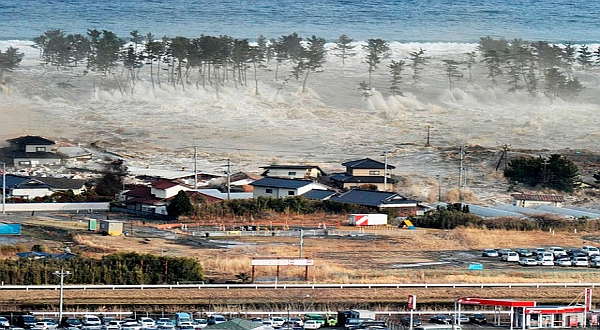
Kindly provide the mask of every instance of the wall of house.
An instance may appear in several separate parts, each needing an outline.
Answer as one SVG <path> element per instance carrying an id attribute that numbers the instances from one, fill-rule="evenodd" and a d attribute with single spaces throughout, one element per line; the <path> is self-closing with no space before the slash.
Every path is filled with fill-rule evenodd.
<path id="1" fill-rule="evenodd" d="M 25 152 L 29 152 L 33 153 L 38 152 L 52 152 L 55 150 L 56 146 L 57 145 L 26 145 Z"/>
<path id="2" fill-rule="evenodd" d="M 60 164 L 61 161 L 60 158 L 55 158 L 57 159 L 51 158 L 38 159 L 22 158 L 14 158 L 13 161 L 13 166 L 18 168 L 35 166 L 39 165 L 48 164 Z"/>
<path id="3" fill-rule="evenodd" d="M 42 189 L 28 189 L 16 188 L 11 191 L 11 196 L 24 198 L 27 199 L 33 199 L 37 197 L 42 197 L 52 195 L 53 191 L 50 191 L 52 190 L 46 188 Z"/>
<path id="4" fill-rule="evenodd" d="M 269 169 L 268 176 L 269 177 L 285 178 L 290 179 L 301 179 L 305 178 L 306 172 L 306 170 L 302 169 Z"/>
<path id="5" fill-rule="evenodd" d="M 169 198 L 175 196 L 179 191 L 184 190 L 190 190 L 182 186 L 177 185 L 166 189 L 161 189 L 151 188 L 151 194 L 158 198 Z"/>
<path id="6" fill-rule="evenodd" d="M 384 170 L 383 168 L 381 169 L 351 169 L 352 172 L 348 173 L 354 176 L 378 176 L 383 177 L 384 175 Z M 389 178 L 391 174 L 391 170 L 388 170 L 387 174 Z"/>
<path id="7" fill-rule="evenodd" d="M 383 183 L 377 184 L 379 183 L 344 183 L 343 186 L 344 189 L 350 189 L 358 187 L 366 184 L 368 185 L 372 185 L 376 186 L 378 191 L 384 191 L 384 185 Z M 388 190 L 392 188 L 393 185 L 390 183 L 388 183 L 388 187 L 387 185 Z"/>

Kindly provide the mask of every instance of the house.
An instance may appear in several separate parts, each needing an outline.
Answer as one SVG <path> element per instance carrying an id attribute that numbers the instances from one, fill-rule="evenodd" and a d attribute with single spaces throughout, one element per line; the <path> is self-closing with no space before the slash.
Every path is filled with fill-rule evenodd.
<path id="1" fill-rule="evenodd" d="M 294 179 L 317 180 L 327 174 L 317 166 L 313 165 L 270 165 L 268 166 L 263 166 L 264 171 L 262 174 L 263 177 L 270 177 Z"/>
<path id="2" fill-rule="evenodd" d="M 564 205 L 565 201 L 564 197 L 559 195 L 552 195 L 530 194 L 513 194 L 513 205 L 521 207 L 531 207 L 543 205 L 549 205 L 557 207 L 561 207 Z"/>
<path id="3" fill-rule="evenodd" d="M 374 208 L 381 212 L 388 210 L 394 210 L 397 216 L 424 215 L 423 214 L 424 207 L 420 205 L 420 202 L 416 200 L 412 200 L 392 192 L 374 191 L 370 190 L 352 189 L 337 196 L 333 196 L 328 200 L 336 202 L 353 204 L 370 207 Z"/>
<path id="4" fill-rule="evenodd" d="M 86 161 L 92 159 L 92 152 L 82 147 L 78 146 L 59 146 L 56 151 L 58 154 L 62 155 L 64 160 L 71 161 Z"/>
<path id="5" fill-rule="evenodd" d="M 60 164 L 63 158 L 63 157 L 56 152 L 57 147 L 56 142 L 39 136 L 26 136 L 7 140 L 9 143 L 9 147 L 3 150 L 4 157 L 12 160 L 13 166 L 18 167 L 28 167 L 40 165 Z"/>
<path id="6" fill-rule="evenodd" d="M 314 189 L 321 190 L 328 190 L 328 187 L 319 183 L 316 183 L 310 180 L 299 180 L 267 177 L 256 181 L 250 184 L 254 187 L 253 196 L 254 198 L 261 197 L 268 197 L 279 198 L 297 196 L 302 195 Z"/>
<path id="7" fill-rule="evenodd" d="M 368 158 L 342 163 L 342 165 L 346 167 L 346 172 L 342 173 L 337 173 L 330 176 L 329 179 L 342 189 L 360 188 L 366 186 L 374 186 L 380 191 L 384 191 L 392 187 L 397 181 L 391 178 L 391 170 L 395 169 L 395 166 L 387 164 Z"/>
<path id="8" fill-rule="evenodd" d="M 132 210 L 149 213 L 167 214 L 166 209 L 170 199 L 174 197 L 180 190 L 188 191 L 190 188 L 176 182 L 161 179 L 151 182 L 149 186 L 137 186 L 130 190 L 122 192 L 118 199 L 125 204 L 127 209 Z"/>
<path id="9" fill-rule="evenodd" d="M 334 190 L 329 190 L 313 189 L 303 194 L 302 196 L 308 199 L 315 200 L 328 200 L 332 197 L 336 195 L 338 193 Z"/>
<path id="10" fill-rule="evenodd" d="M 15 184 L 11 186 L 7 186 L 7 191 L 9 196 L 27 199 L 32 199 L 39 197 L 49 196 L 57 192 L 63 192 L 72 191 L 74 195 L 79 195 L 85 191 L 86 191 L 85 180 L 64 178 L 46 177 L 19 177 L 12 180 Z M 11 182 L 7 177 L 7 185 Z"/>

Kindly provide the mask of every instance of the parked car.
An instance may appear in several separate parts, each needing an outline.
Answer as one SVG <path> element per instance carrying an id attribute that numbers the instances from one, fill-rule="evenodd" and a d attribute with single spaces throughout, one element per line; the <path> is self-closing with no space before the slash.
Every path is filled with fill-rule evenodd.
<path id="1" fill-rule="evenodd" d="M 519 260 L 519 264 L 523 266 L 537 266 L 538 264 L 536 260 L 532 258 L 522 258 Z"/>
<path id="2" fill-rule="evenodd" d="M 519 260 L 519 256 L 517 252 L 512 251 L 505 254 L 503 254 L 501 259 L 502 261 L 513 262 L 518 262 Z"/>
<path id="3" fill-rule="evenodd" d="M 599 249 L 596 247 L 588 245 L 586 245 L 582 247 L 582 251 L 588 255 L 588 256 L 599 255 L 600 255 L 600 249 Z"/>
<path id="4" fill-rule="evenodd" d="M 5 317 L 1 317 L 0 315 L 0 328 L 8 328 L 10 327 L 10 323 L 8 319 Z"/>
<path id="5" fill-rule="evenodd" d="M 567 255 L 567 253 L 565 249 L 561 247 L 553 246 L 555 247 L 550 247 L 548 250 L 548 252 L 550 252 L 556 257 L 562 255 Z"/>
<path id="6" fill-rule="evenodd" d="M 117 320 L 111 320 L 113 321 L 109 321 L 108 324 L 103 325 L 102 329 L 105 330 L 119 330 L 123 321 Z"/>
<path id="7" fill-rule="evenodd" d="M 494 249 L 485 249 L 484 251 L 483 249 L 482 256 L 485 257 L 497 257 L 499 256 L 498 251 L 497 251 Z"/>
<path id="8" fill-rule="evenodd" d="M 588 255 L 583 250 L 577 249 L 570 249 L 568 250 L 567 251 L 567 255 L 571 257 L 571 259 L 577 257 L 583 256 L 587 257 Z"/>
<path id="9" fill-rule="evenodd" d="M 541 254 L 548 251 L 544 248 L 536 248 L 532 251 L 533 255 L 534 256 L 538 256 L 536 255 Z"/>
<path id="10" fill-rule="evenodd" d="M 102 326 L 102 322 L 100 318 L 98 316 L 94 315 L 84 315 L 82 319 L 82 324 L 81 328 L 85 330 L 101 330 Z"/>
<path id="11" fill-rule="evenodd" d="M 470 323 L 479 324 L 483 324 L 487 323 L 487 319 L 486 316 L 480 313 L 479 313 L 469 316 L 470 322 Z"/>
<path id="12" fill-rule="evenodd" d="M 510 249 L 502 249 L 498 250 L 498 255 L 500 258 L 504 255 L 510 252 L 514 252 Z"/>
<path id="13" fill-rule="evenodd" d="M 298 325 L 299 327 L 303 327 L 304 323 L 304 321 L 299 317 L 290 317 L 288 321 L 292 323 L 294 323 Z"/>
<path id="14" fill-rule="evenodd" d="M 47 322 L 48 326 L 48 328 L 52 330 L 58 328 L 58 323 L 52 318 L 43 318 L 42 320 L 43 322 Z"/>
<path id="15" fill-rule="evenodd" d="M 32 329 L 37 330 L 49 330 L 54 329 L 57 327 L 52 327 L 48 322 L 40 321 L 38 323 L 37 321 L 34 327 L 32 327 Z"/>
<path id="16" fill-rule="evenodd" d="M 156 323 L 154 320 L 148 317 L 143 317 L 139 319 L 138 323 L 140 323 L 141 324 L 143 328 L 154 327 Z"/>
<path id="17" fill-rule="evenodd" d="M 567 267 L 571 266 L 571 260 L 569 257 L 565 256 L 564 257 L 560 257 L 554 261 L 554 265 L 563 267 Z"/>
<path id="18" fill-rule="evenodd" d="M 431 323 L 444 324 L 450 324 L 452 320 L 450 316 L 446 315 L 441 315 L 435 315 L 429 319 Z"/>
<path id="19" fill-rule="evenodd" d="M 318 329 L 321 327 L 321 323 L 316 320 L 308 320 L 304 322 L 304 324 L 303 328 L 306 329 Z"/>
<path id="20" fill-rule="evenodd" d="M 597 260 L 594 260 L 589 263 L 589 267 L 596 268 L 600 268 L 600 260 L 596 259 Z"/>
<path id="21" fill-rule="evenodd" d="M 21 327 L 25 329 L 29 329 L 34 327 L 37 322 L 37 319 L 32 315 L 20 315 L 17 317 L 17 321 L 15 325 Z"/>
<path id="22" fill-rule="evenodd" d="M 545 252 L 544 254 L 538 254 L 536 257 L 536 261 L 539 266 L 553 266 L 554 264 L 554 257 L 553 259 L 551 252 L 549 257 L 547 254 L 549 253 Z"/>
<path id="23" fill-rule="evenodd" d="M 272 317 L 271 320 L 273 323 L 275 328 L 276 328 L 282 327 L 286 320 L 284 318 L 280 317 Z"/>
<path id="24" fill-rule="evenodd" d="M 206 328 L 204 327 L 208 326 L 208 320 L 205 318 L 200 318 L 198 319 L 194 319 L 194 324 L 195 328 Z"/>
<path id="25" fill-rule="evenodd" d="M 577 257 L 573 259 L 572 258 L 571 264 L 572 266 L 577 267 L 588 267 L 589 264 L 588 259 L 587 257 Z"/>
<path id="26" fill-rule="evenodd" d="M 405 327 L 410 327 L 410 316 L 405 316 L 401 318 L 401 324 Z M 416 327 L 421 325 L 422 323 L 421 319 L 417 318 L 413 316 L 413 327 Z"/>
<path id="27" fill-rule="evenodd" d="M 470 320 L 468 316 L 463 314 L 461 314 L 454 323 L 456 324 L 460 323 L 461 324 L 465 324 L 470 322 Z M 454 316 L 452 317 L 453 321 L 455 319 Z"/>
<path id="28" fill-rule="evenodd" d="M 61 326 L 67 328 L 72 328 L 76 327 L 77 328 L 81 328 L 82 324 L 81 320 L 77 319 L 79 318 L 71 317 L 63 317 L 63 318 L 61 321 Z"/>
<path id="29" fill-rule="evenodd" d="M 524 248 L 520 248 L 516 250 L 516 251 L 520 257 L 531 257 L 533 254 L 531 250 Z"/>
<path id="30" fill-rule="evenodd" d="M 208 325 L 210 325 L 222 323 L 227 321 L 227 319 L 223 316 L 218 314 L 214 314 L 208 317 Z"/>

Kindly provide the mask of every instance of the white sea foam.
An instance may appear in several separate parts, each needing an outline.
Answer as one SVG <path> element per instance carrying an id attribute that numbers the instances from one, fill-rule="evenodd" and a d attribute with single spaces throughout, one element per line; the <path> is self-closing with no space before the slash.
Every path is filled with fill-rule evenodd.
<path id="1" fill-rule="evenodd" d="M 259 95 L 255 95 L 251 70 L 247 87 L 241 87 L 229 82 L 217 92 L 214 87 L 174 86 L 165 83 L 167 75 L 162 70 L 161 87 L 152 88 L 147 68 L 143 69 L 132 94 L 122 94 L 116 89 L 101 89 L 98 84 L 102 79 L 114 84 L 114 78 L 82 74 L 82 68 L 57 71 L 39 64 L 38 53 L 27 41 L 2 41 L 0 50 L 12 45 L 26 54 L 22 66 L 11 75 L 13 82 L 0 95 L 1 132 L 3 138 L 23 134 L 37 134 L 54 138 L 69 138 L 87 142 L 102 141 L 110 150 L 132 155 L 131 164 L 175 167 L 191 166 L 191 146 L 198 146 L 201 154 L 200 166 L 203 170 L 220 171 L 224 158 L 231 159 L 236 169 L 256 171 L 258 167 L 270 163 L 294 163 L 305 162 L 320 165 L 327 169 L 339 169 L 341 162 L 359 157 L 379 157 L 382 150 L 393 150 L 388 159 L 404 174 L 413 174 L 416 186 L 420 175 L 428 179 L 438 173 L 448 178 L 457 176 L 455 152 L 443 158 L 424 147 L 428 125 L 431 130 L 430 142 L 434 147 L 451 148 L 463 143 L 494 148 L 509 142 L 513 147 L 556 150 L 566 148 L 597 150 L 600 102 L 598 91 L 599 68 L 583 71 L 576 66 L 574 74 L 587 84 L 580 98 L 571 101 L 551 100 L 542 95 L 533 98 L 524 93 L 507 93 L 504 85 L 493 88 L 481 63 L 473 71 L 475 83 L 471 85 L 464 79 L 455 83 L 455 88 L 449 90 L 442 59 L 461 59 L 466 52 L 475 50 L 476 45 L 448 43 L 416 44 L 392 43 L 393 59 L 406 59 L 409 52 L 423 48 L 429 58 L 418 85 L 411 80 L 412 71 L 407 69 L 403 75 L 403 95 L 392 96 L 389 91 L 390 79 L 386 60 L 373 75 L 372 97 L 364 98 L 358 88 L 360 82 L 369 80 L 361 46 L 355 49 L 360 55 L 348 59 L 343 67 L 339 58 L 330 54 L 322 73 L 310 73 L 306 91 L 302 92 L 301 82 L 291 79 L 283 86 L 283 78 L 291 72 L 289 63 L 282 66 L 278 81 L 274 80 L 274 63 L 259 71 Z M 469 175 L 474 179 L 488 174 L 489 168 L 473 168 Z M 68 82 L 72 88 L 59 88 L 60 82 Z"/>

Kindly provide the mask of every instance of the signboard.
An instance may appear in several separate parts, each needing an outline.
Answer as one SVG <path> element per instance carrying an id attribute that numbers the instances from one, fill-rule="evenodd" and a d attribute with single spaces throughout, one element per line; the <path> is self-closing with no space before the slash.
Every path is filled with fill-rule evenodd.
<path id="1" fill-rule="evenodd" d="M 592 289 L 590 288 L 586 288 L 585 291 L 585 305 L 586 311 L 588 311 L 592 310 Z"/>
<path id="2" fill-rule="evenodd" d="M 483 265 L 479 263 L 471 263 L 470 265 L 469 263 L 469 268 L 467 269 L 472 270 L 481 270 L 483 269 Z"/>
<path id="3" fill-rule="evenodd" d="M 416 309 L 416 295 L 408 295 L 408 303 L 407 305 L 408 309 L 412 310 Z"/>
<path id="4" fill-rule="evenodd" d="M 253 259 L 251 264 L 254 266 L 310 266 L 314 265 L 314 261 L 311 259 Z"/>

